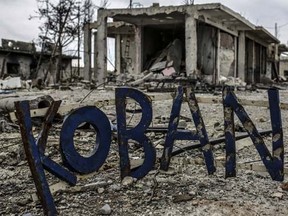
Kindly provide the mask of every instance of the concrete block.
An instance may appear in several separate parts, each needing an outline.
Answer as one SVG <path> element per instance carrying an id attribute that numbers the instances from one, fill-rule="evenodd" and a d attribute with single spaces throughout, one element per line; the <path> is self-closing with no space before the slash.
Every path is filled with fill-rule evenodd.
<path id="1" fill-rule="evenodd" d="M 22 88 L 21 81 L 20 77 L 12 77 L 14 78 L 10 78 L 5 80 L 0 80 L 0 89 L 4 90 L 5 89 L 13 89 Z"/>

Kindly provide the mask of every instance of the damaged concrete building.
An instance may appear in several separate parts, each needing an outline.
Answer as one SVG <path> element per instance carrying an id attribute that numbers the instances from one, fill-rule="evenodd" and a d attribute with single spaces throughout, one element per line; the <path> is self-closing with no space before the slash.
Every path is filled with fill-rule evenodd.
<path id="1" fill-rule="evenodd" d="M 288 78 L 288 46 L 284 44 L 280 44 L 278 47 L 278 53 L 280 54 L 279 57 L 279 75 L 285 79 L 287 80 Z"/>
<path id="2" fill-rule="evenodd" d="M 84 46 L 85 51 L 84 60 L 84 80 L 90 80 L 93 73 L 97 83 L 104 83 L 107 76 L 107 37 L 115 38 L 115 73 L 126 73 L 139 74 L 148 69 L 159 61 L 168 60 L 169 56 L 166 51 L 166 58 L 160 54 L 168 47 L 176 46 L 170 57 L 179 73 L 188 76 L 208 77 L 213 84 L 219 84 L 221 76 L 228 77 L 238 77 L 249 84 L 261 82 L 261 77 L 265 76 L 272 79 L 277 73 L 278 49 L 279 40 L 262 27 L 256 26 L 234 11 L 219 3 L 207 4 L 175 6 L 160 6 L 156 4 L 148 8 L 114 9 L 99 9 L 97 21 L 89 24 L 85 27 Z M 91 67 L 92 49 L 92 44 L 94 44 L 94 71 Z M 90 41 L 94 35 L 94 43 Z"/>
<path id="3" fill-rule="evenodd" d="M 284 58 L 280 59 L 279 74 L 287 79 L 288 77 L 288 58 L 286 57 L 282 57 Z"/>
<path id="4" fill-rule="evenodd" d="M 27 42 L 10 40 L 8 39 L 2 39 L 2 45 L 0 48 L 0 78 L 11 77 L 20 77 L 25 80 L 39 78 L 43 78 L 49 69 L 49 65 L 52 51 L 50 46 L 46 47 L 42 53 L 36 50 L 35 44 Z M 70 76 L 72 72 L 72 60 L 77 58 L 73 56 L 63 55 L 62 65 L 62 77 L 66 75 Z M 38 71 L 36 74 L 36 69 Z"/>

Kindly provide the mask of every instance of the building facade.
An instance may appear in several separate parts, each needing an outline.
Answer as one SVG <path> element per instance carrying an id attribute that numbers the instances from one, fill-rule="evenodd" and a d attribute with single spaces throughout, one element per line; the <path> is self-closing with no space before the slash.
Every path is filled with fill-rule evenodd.
<path id="1" fill-rule="evenodd" d="M 50 71 L 55 70 L 54 65 L 50 66 L 51 51 L 47 50 L 44 52 L 37 52 L 34 43 L 28 43 L 26 42 L 2 39 L 2 45 L 0 48 L 0 78 L 4 78 L 8 76 L 15 77 L 15 76 L 20 77 L 24 80 L 31 79 L 42 78 L 42 80 L 45 76 L 49 78 L 50 74 L 47 72 Z M 68 56 L 64 55 L 62 62 L 62 79 L 72 74 L 72 59 L 76 58 L 72 56 Z"/>
<path id="2" fill-rule="evenodd" d="M 218 3 L 211 4 L 190 5 L 178 6 L 169 6 L 161 7 L 156 4 L 147 8 L 117 9 L 99 9 L 97 21 L 86 26 L 85 30 L 84 45 L 85 50 L 84 61 L 84 79 L 90 80 L 92 72 L 91 67 L 91 53 L 94 48 L 94 74 L 95 78 L 98 83 L 104 83 L 107 75 L 107 38 L 111 37 L 115 39 L 115 73 L 122 73 L 126 72 L 135 74 L 139 74 L 148 69 L 161 57 L 161 52 L 171 45 L 176 39 L 181 46 L 177 46 L 177 56 L 171 57 L 174 61 L 179 59 L 181 71 L 187 76 L 210 76 L 213 83 L 218 84 L 221 76 L 229 76 L 238 77 L 248 83 L 254 83 L 261 82 L 261 76 L 267 76 L 272 79 L 273 73 L 273 69 L 278 57 L 277 46 L 280 41 L 262 27 L 256 26 L 237 13 L 233 11 L 225 6 Z M 91 36 L 93 31 L 94 37 L 94 47 L 92 47 Z M 112 18 L 113 22 L 107 21 Z M 168 60 L 169 55 L 165 56 Z"/>

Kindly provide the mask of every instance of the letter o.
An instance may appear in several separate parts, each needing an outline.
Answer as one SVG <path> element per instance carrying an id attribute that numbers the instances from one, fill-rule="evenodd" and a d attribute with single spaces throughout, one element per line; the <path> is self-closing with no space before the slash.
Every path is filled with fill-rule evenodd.
<path id="1" fill-rule="evenodd" d="M 60 137 L 60 149 L 62 157 L 64 163 L 70 170 L 75 171 L 82 174 L 87 174 L 98 170 L 102 166 L 106 159 L 108 155 L 111 143 L 111 128 L 110 123 L 106 115 L 99 109 L 95 107 L 89 106 L 85 106 L 87 107 L 82 107 L 75 110 L 65 119 L 61 130 Z M 92 153 L 89 157 L 84 157 L 79 154 L 75 148 L 73 139 L 75 131 L 80 124 L 85 122 L 91 124 L 97 133 L 97 136 L 95 144 L 95 148 Z M 96 150 L 96 145 L 98 146 Z"/>

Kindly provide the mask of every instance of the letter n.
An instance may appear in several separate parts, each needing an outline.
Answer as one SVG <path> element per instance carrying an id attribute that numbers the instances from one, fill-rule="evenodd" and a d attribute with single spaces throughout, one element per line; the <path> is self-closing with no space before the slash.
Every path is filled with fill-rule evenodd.
<path id="1" fill-rule="evenodd" d="M 231 87 L 226 86 L 223 90 L 224 123 L 225 127 L 226 149 L 226 172 L 225 177 L 232 177 L 236 176 L 236 155 L 235 140 L 234 121 L 234 117 L 233 110 L 243 125 L 245 130 L 247 131 L 265 166 L 272 179 L 278 181 L 284 181 L 284 175 L 283 171 L 284 167 L 284 160 L 283 156 L 284 152 L 283 141 L 283 132 L 282 127 L 281 112 L 279 104 L 280 103 L 278 90 L 272 88 L 268 90 L 269 104 L 272 128 L 272 144 L 273 154 L 271 155 L 269 151 L 257 129 L 245 110 L 241 104 L 240 104 Z"/>

